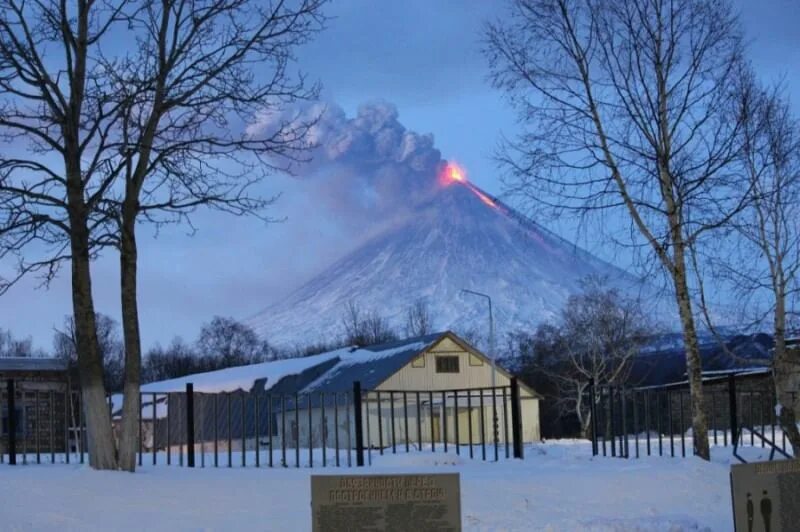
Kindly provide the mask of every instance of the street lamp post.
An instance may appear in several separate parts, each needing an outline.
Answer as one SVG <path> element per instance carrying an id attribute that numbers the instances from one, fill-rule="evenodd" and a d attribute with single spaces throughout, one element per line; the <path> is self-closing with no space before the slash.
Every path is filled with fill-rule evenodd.
<path id="1" fill-rule="evenodd" d="M 461 292 L 479 297 L 485 298 L 488 302 L 489 316 L 489 357 L 491 364 L 491 382 L 493 398 L 493 405 L 496 392 L 496 373 L 497 371 L 495 359 L 494 332 L 494 324 L 491 297 L 487 294 L 467 289 L 462 289 Z M 493 409 L 493 430 L 495 450 L 499 444 L 499 434 L 498 417 L 496 409 Z"/>

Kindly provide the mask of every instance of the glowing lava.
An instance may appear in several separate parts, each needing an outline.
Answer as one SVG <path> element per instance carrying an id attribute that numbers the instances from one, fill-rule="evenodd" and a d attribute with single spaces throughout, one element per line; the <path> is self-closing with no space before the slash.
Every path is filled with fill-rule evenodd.
<path id="1" fill-rule="evenodd" d="M 496 203 L 489 197 L 485 194 L 469 183 L 467 183 L 472 192 L 476 194 L 480 200 L 490 207 L 497 208 Z"/>
<path id="2" fill-rule="evenodd" d="M 444 185 L 448 186 L 455 183 L 459 183 L 465 186 L 471 191 L 485 204 L 493 208 L 499 208 L 495 202 L 495 201 L 467 180 L 465 171 L 460 166 L 453 162 L 448 162 L 442 171 L 440 178 Z"/>
<path id="3" fill-rule="evenodd" d="M 467 182 L 464 170 L 454 162 L 448 162 L 443 169 L 440 177 L 442 182 L 446 185 L 449 185 L 455 183 L 465 183 Z"/>

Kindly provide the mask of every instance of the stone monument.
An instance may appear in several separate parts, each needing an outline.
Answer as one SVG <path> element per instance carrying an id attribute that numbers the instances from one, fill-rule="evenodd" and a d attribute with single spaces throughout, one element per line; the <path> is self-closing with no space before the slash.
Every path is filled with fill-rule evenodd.
<path id="1" fill-rule="evenodd" d="M 800 460 L 784 460 L 778 461 L 733 465 L 731 469 L 731 483 L 735 532 L 791 532 L 800 530 L 800 483 Z"/>
<path id="2" fill-rule="evenodd" d="M 461 532 L 460 484 L 459 475 L 455 474 L 414 474 L 392 475 L 311 475 L 312 532 L 376 531 Z"/>

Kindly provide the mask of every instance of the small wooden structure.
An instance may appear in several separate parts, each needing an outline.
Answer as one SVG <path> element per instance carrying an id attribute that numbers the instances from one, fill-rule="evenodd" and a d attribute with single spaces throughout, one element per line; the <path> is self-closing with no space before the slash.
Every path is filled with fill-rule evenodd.
<path id="1" fill-rule="evenodd" d="M 69 420 L 74 417 L 73 405 L 65 400 L 71 396 L 71 380 L 67 361 L 53 358 L 0 358 L 0 455 L 8 451 L 9 439 L 9 429 L 12 424 L 10 416 L 14 415 L 16 450 L 21 453 L 41 451 L 46 452 L 63 452 L 66 447 L 65 443 L 69 438 L 68 430 Z M 14 397 L 14 411 L 10 412 L 10 403 L 8 393 L 10 381 L 13 381 Z"/>

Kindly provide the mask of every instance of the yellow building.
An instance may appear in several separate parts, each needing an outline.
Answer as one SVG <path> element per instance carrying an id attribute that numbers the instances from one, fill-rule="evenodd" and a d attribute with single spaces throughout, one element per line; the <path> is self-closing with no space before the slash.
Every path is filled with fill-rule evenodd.
<path id="1" fill-rule="evenodd" d="M 359 381 L 363 392 L 364 445 L 373 448 L 383 448 L 398 445 L 404 447 L 407 441 L 412 445 L 444 443 L 479 444 L 505 443 L 512 438 L 511 419 L 510 374 L 503 368 L 493 366 L 489 358 L 452 332 L 448 331 L 377 346 L 353 348 L 333 367 L 303 389 L 304 393 L 338 393 L 352 390 L 352 382 Z M 523 442 L 540 441 L 539 402 L 542 398 L 533 390 L 520 382 L 520 399 Z M 328 429 L 327 442 L 336 425 L 331 422 L 332 413 L 330 407 L 324 416 L 324 425 Z M 299 439 L 308 442 L 308 436 L 300 423 Z M 323 414 L 315 407 L 314 421 Z M 340 411 L 340 419 L 347 419 L 346 412 Z M 339 423 L 340 437 L 346 428 Z M 312 421 L 309 426 L 324 426 Z M 312 442 L 318 435 L 310 434 Z M 293 428 L 293 436 L 299 435 Z"/>
<path id="2" fill-rule="evenodd" d="M 496 441 L 502 454 L 513 438 L 512 422 L 511 375 L 504 369 L 496 366 L 482 353 L 452 332 L 447 331 L 380 345 L 347 347 L 303 358 L 288 359 L 226 369 L 147 384 L 142 387 L 144 434 L 153 434 L 144 444 L 146 448 L 163 448 L 182 443 L 185 438 L 184 392 L 188 383 L 192 383 L 195 394 L 195 442 L 214 442 L 213 446 L 280 451 L 281 462 L 288 455 L 299 456 L 299 449 L 354 449 L 356 441 L 355 384 L 361 385 L 362 442 L 367 449 L 441 448 L 455 444 L 471 446 L 465 452 L 495 455 L 492 446 Z M 542 398 L 526 385 L 518 383 L 522 442 L 540 441 L 539 402 Z M 121 397 L 113 401 L 115 414 L 119 412 Z"/>

